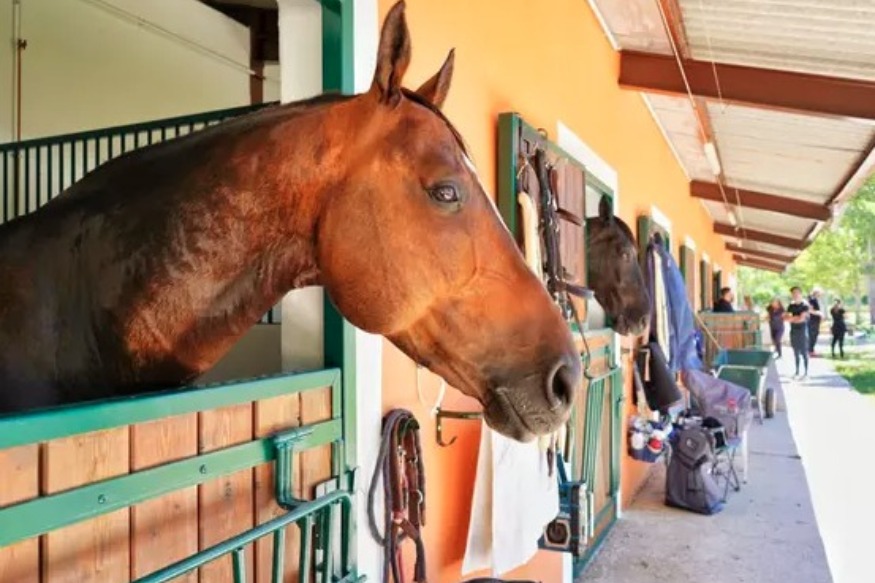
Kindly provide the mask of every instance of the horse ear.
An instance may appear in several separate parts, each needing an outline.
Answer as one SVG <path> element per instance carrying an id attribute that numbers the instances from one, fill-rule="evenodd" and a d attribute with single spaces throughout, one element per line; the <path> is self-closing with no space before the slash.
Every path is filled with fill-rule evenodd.
<path id="1" fill-rule="evenodd" d="M 607 196 L 602 196 L 599 203 L 599 218 L 603 221 L 608 222 L 612 222 L 614 217 L 613 212 L 613 202 L 611 198 Z"/>
<path id="2" fill-rule="evenodd" d="M 444 102 L 447 96 L 450 86 L 454 68 L 454 55 L 455 49 L 452 49 L 438 72 L 421 86 L 417 91 L 419 95 L 428 100 L 439 109 L 442 108 Z"/>
<path id="3" fill-rule="evenodd" d="M 400 0 L 390 10 L 383 24 L 380 39 L 375 73 L 370 91 L 376 95 L 380 101 L 393 106 L 400 102 L 401 94 L 402 80 L 410 62 L 411 54 L 410 36 L 405 17 L 405 0 Z"/>

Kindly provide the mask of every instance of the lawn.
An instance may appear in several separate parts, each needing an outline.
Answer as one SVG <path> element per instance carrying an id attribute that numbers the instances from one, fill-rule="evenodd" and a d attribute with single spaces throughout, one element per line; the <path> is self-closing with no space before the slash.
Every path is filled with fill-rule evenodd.
<path id="1" fill-rule="evenodd" d="M 857 391 L 863 394 L 875 395 L 875 347 L 869 346 L 864 347 L 846 349 L 846 353 L 847 359 L 835 361 L 837 371 L 848 380 Z"/>

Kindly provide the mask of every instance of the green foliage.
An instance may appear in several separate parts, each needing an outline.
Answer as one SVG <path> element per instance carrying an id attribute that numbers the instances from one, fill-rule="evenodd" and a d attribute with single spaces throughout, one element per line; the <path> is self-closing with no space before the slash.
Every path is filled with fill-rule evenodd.
<path id="1" fill-rule="evenodd" d="M 853 294 L 859 286 L 864 266 L 867 261 L 865 244 L 857 232 L 843 223 L 821 233 L 816 239 L 787 270 L 787 279 L 801 286 L 806 292 L 816 285 L 823 287 L 830 296 L 847 297 Z"/>
<path id="2" fill-rule="evenodd" d="M 875 274 L 875 258 L 871 254 L 875 249 L 875 177 L 872 177 L 858 192 L 849 203 L 841 219 L 819 235 L 816 239 L 782 275 L 743 267 L 739 269 L 739 282 L 745 294 L 750 294 L 758 305 L 764 305 L 774 296 L 781 297 L 786 304 L 790 286 L 799 285 L 806 293 L 816 286 L 820 286 L 831 296 L 850 300 L 858 290 L 866 289 L 862 280 L 868 275 Z"/>

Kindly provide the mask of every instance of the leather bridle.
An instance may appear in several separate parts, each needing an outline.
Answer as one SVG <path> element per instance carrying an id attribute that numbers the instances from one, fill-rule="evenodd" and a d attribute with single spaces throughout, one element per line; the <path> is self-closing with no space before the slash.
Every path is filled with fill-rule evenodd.
<path id="1" fill-rule="evenodd" d="M 590 288 L 567 282 L 568 272 L 562 263 L 560 249 L 560 219 L 582 227 L 584 223 L 583 218 L 559 206 L 557 197 L 554 193 L 553 174 L 548 166 L 545 151 L 539 147 L 534 153 L 534 166 L 540 191 L 539 204 L 539 233 L 545 249 L 543 271 L 546 277 L 546 288 L 562 311 L 566 319 L 570 316 L 577 326 L 584 348 L 584 375 L 589 379 L 590 350 L 579 314 L 571 296 L 587 300 L 591 299 L 594 294 Z"/>

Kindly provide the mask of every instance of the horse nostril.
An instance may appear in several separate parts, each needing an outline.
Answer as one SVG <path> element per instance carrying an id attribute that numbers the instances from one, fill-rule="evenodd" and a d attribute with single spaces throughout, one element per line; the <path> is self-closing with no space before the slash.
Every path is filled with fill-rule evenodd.
<path id="1" fill-rule="evenodd" d="M 547 395 L 548 401 L 554 409 L 568 407 L 572 404 L 574 397 L 580 378 L 580 368 L 569 364 L 563 359 L 554 369 L 547 381 Z"/>

